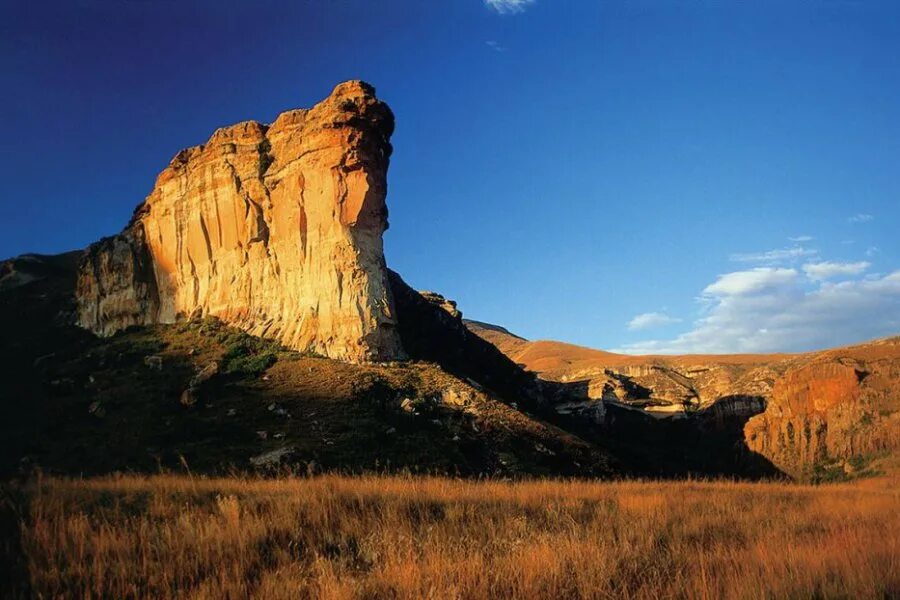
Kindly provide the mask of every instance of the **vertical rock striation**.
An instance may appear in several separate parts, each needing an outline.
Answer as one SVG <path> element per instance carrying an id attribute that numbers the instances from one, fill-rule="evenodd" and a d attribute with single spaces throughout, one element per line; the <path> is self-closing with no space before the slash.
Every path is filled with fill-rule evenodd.
<path id="1" fill-rule="evenodd" d="M 791 368 L 776 382 L 765 412 L 749 420 L 744 431 L 748 446 L 771 460 L 782 470 L 791 474 L 801 474 L 830 463 L 874 456 L 900 447 L 900 408 L 897 401 L 896 384 L 900 369 L 900 341 L 895 338 L 821 353 L 808 362 Z"/>
<path id="2" fill-rule="evenodd" d="M 751 420 L 745 428 L 749 447 L 773 459 L 784 469 L 795 470 L 799 467 L 816 464 L 844 452 L 838 445 L 848 440 L 847 432 L 838 429 L 846 429 L 859 419 L 860 372 L 849 366 L 836 362 L 818 361 L 789 370 L 775 384 L 768 410 Z M 829 425 L 832 430 L 829 436 Z"/>
<path id="3" fill-rule="evenodd" d="M 387 227 L 386 180 L 394 121 L 389 107 L 375 97 L 374 89 L 360 81 L 339 84 L 329 97 L 312 108 L 284 112 L 269 126 L 251 120 L 217 130 L 206 144 L 182 150 L 159 176 L 153 189 L 122 233 L 88 247 L 80 267 L 76 291 L 79 324 L 100 335 L 109 335 L 128 326 L 173 322 L 187 315 L 212 315 L 253 334 L 278 340 L 288 347 L 351 361 L 402 359 L 403 355 L 383 251 L 382 234 Z"/>

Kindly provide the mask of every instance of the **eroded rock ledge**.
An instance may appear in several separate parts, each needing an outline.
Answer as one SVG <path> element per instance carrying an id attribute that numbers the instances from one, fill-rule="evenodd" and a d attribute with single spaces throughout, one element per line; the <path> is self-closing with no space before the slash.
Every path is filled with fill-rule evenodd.
<path id="1" fill-rule="evenodd" d="M 211 315 L 256 335 L 276 339 L 288 347 L 350 361 L 390 360 L 404 357 L 384 259 L 382 235 L 387 226 L 386 179 L 394 121 L 389 107 L 375 97 L 375 89 L 361 81 L 338 84 L 330 96 L 312 108 L 285 111 L 270 125 L 249 121 L 217 130 L 205 144 L 181 150 L 159 176 L 152 192 L 139 207 L 124 232 L 88 247 L 80 266 L 76 291 L 78 325 L 106 336 L 132 325 L 170 323 L 189 315 Z"/>

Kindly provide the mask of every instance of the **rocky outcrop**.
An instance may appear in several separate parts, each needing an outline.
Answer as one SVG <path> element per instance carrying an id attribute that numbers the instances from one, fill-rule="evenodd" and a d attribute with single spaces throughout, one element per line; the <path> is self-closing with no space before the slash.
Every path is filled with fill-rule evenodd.
<path id="1" fill-rule="evenodd" d="M 588 390 L 596 390 L 601 382 L 605 387 L 601 399 L 639 408 L 657 418 L 686 418 L 698 421 L 705 431 L 733 428 L 735 423 L 745 423 L 740 434 L 747 448 L 768 460 L 783 473 L 802 478 L 813 476 L 825 466 L 851 460 L 858 460 L 900 447 L 900 399 L 896 392 L 896 383 L 900 374 L 900 344 L 887 340 L 848 349 L 798 356 L 791 359 L 777 358 L 767 365 L 745 364 L 687 363 L 688 357 L 673 357 L 667 366 L 651 365 L 607 369 L 604 375 L 590 378 Z M 872 359 L 876 347 L 878 359 Z"/>
<path id="2" fill-rule="evenodd" d="M 386 180 L 394 122 L 390 109 L 375 97 L 374 88 L 357 80 L 338 85 L 329 97 L 310 109 L 284 112 L 270 125 L 249 121 L 215 131 L 207 143 L 180 151 L 158 178 L 152 192 L 137 209 L 125 232 L 92 245 L 85 254 L 77 280 L 78 324 L 100 335 L 108 335 L 132 325 L 170 323 L 189 315 L 211 315 L 253 334 L 274 339 L 291 348 L 352 361 L 385 360 L 404 358 L 385 263 L 381 236 L 387 227 Z"/>
<path id="3" fill-rule="evenodd" d="M 900 371 L 900 344 L 879 342 L 879 346 L 893 350 L 891 359 L 869 360 L 868 349 L 860 347 L 858 359 L 827 354 L 791 369 L 776 382 L 767 409 L 745 425 L 745 437 L 750 448 L 769 458 L 783 471 L 793 474 L 801 474 L 821 466 L 858 457 L 870 456 L 900 447 L 900 403 L 896 395 L 896 378 Z"/>
<path id="4" fill-rule="evenodd" d="M 859 384 L 860 378 L 855 369 L 838 363 L 827 362 L 812 364 L 789 370 L 774 386 L 770 410 L 750 422 L 746 427 L 749 444 L 754 450 L 780 460 L 787 468 L 820 462 L 828 457 L 829 421 L 832 429 L 831 439 L 836 438 L 835 431 L 838 427 L 837 414 L 829 415 L 837 407 L 841 413 L 856 409 L 860 393 Z"/>

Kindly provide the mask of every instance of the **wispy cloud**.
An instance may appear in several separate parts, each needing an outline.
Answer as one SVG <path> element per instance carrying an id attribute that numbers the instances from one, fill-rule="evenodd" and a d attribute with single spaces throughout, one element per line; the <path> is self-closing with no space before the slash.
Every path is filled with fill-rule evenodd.
<path id="1" fill-rule="evenodd" d="M 792 262 L 813 257 L 817 255 L 818 251 L 800 246 L 795 246 L 790 248 L 776 249 L 762 252 L 750 253 L 738 253 L 730 255 L 729 260 L 736 262 L 740 262 L 755 263 L 765 265 L 773 265 Z"/>
<path id="2" fill-rule="evenodd" d="M 792 242 L 799 243 L 812 241 L 816 238 L 808 235 L 801 235 L 799 236 L 786 238 Z"/>
<path id="3" fill-rule="evenodd" d="M 848 218 L 848 222 L 853 223 L 864 223 L 872 221 L 874 219 L 873 215 L 869 214 L 861 213 L 852 216 Z"/>
<path id="4" fill-rule="evenodd" d="M 870 246 L 865 252 L 866 256 L 869 257 L 873 257 L 880 252 L 879 248 L 875 246 Z"/>
<path id="5" fill-rule="evenodd" d="M 808 263 L 803 265 L 803 270 L 810 279 L 816 281 L 822 281 L 836 277 L 847 276 L 855 276 L 863 273 L 872 265 L 868 262 L 862 261 L 853 263 L 831 262 L 827 262 Z"/>
<path id="6" fill-rule="evenodd" d="M 502 53 L 507 51 L 507 48 L 494 40 L 488 40 L 484 43 L 494 51 Z"/>
<path id="7" fill-rule="evenodd" d="M 519 13 L 525 10 L 529 5 L 533 4 L 535 0 L 484 0 L 485 5 L 500 14 L 512 14 Z"/>
<path id="8" fill-rule="evenodd" d="M 649 312 L 637 315 L 628 322 L 627 326 L 629 330 L 644 330 L 663 326 L 679 322 L 682 320 L 660 312 Z"/>

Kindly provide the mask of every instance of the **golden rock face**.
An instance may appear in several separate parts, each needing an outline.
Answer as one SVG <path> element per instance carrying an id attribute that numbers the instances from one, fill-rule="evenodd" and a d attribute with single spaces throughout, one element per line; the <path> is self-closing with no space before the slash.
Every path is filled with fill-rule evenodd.
<path id="1" fill-rule="evenodd" d="M 744 429 L 749 448 L 769 458 L 785 472 L 796 473 L 804 467 L 830 459 L 848 458 L 855 455 L 872 453 L 895 447 L 900 435 L 900 422 L 890 414 L 880 415 L 879 404 L 890 395 L 879 376 L 886 370 L 896 368 L 896 343 L 894 347 L 893 364 L 882 361 L 855 361 L 843 356 L 837 361 L 830 357 L 818 356 L 809 362 L 790 369 L 775 383 L 767 411 L 749 420 Z"/>
<path id="2" fill-rule="evenodd" d="M 330 96 L 309 110 L 291 110 L 280 115 L 270 127 L 251 120 L 216 131 L 206 144 L 180 151 L 158 178 L 154 188 L 123 233 L 94 244 L 85 253 L 77 282 L 78 324 L 100 335 L 109 335 L 130 325 L 173 322 L 191 314 L 211 315 L 256 335 L 276 339 L 288 347 L 350 361 L 389 360 L 403 357 L 385 265 L 382 235 L 387 226 L 386 181 L 394 119 L 388 107 L 374 96 L 374 88 L 357 80 L 339 84 Z"/>

